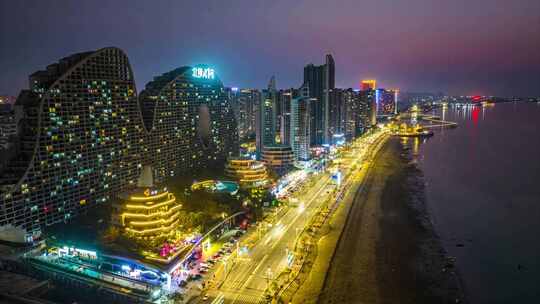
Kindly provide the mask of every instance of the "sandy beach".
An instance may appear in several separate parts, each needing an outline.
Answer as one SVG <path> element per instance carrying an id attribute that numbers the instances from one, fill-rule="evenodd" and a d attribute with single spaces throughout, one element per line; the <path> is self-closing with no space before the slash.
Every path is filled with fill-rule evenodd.
<path id="1" fill-rule="evenodd" d="M 365 184 L 356 194 L 345 223 L 345 227 L 339 240 L 324 281 L 324 287 L 318 299 L 318 303 L 461 303 L 465 302 L 459 278 L 455 271 L 452 260 L 447 257 L 431 224 L 424 204 L 423 182 L 421 173 L 414 164 L 410 164 L 407 151 L 404 151 L 398 139 L 389 140 L 376 156 L 374 165 L 366 177 Z"/>

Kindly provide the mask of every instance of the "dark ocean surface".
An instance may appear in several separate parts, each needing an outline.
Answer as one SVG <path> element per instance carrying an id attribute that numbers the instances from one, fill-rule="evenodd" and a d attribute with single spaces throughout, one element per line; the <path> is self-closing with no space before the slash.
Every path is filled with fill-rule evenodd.
<path id="1" fill-rule="evenodd" d="M 459 124 L 459 128 L 434 131 L 436 135 L 426 140 L 408 139 L 425 179 L 427 205 L 436 229 L 448 254 L 457 258 L 457 265 L 471 303 L 540 303 L 540 103 L 505 103 L 488 107 L 450 108 L 433 112 Z"/>

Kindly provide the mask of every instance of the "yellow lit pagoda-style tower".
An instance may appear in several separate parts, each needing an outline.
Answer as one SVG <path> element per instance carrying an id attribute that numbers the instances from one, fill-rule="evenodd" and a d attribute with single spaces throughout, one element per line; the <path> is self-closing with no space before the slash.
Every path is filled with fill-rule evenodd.
<path id="1" fill-rule="evenodd" d="M 159 237 L 173 237 L 177 230 L 179 222 L 179 216 L 181 205 L 177 203 L 174 195 L 168 191 L 166 187 L 161 187 L 154 185 L 153 180 L 152 170 L 150 166 L 145 166 L 138 181 L 137 188 L 119 195 L 121 202 L 114 205 L 113 223 L 121 227 L 128 236 L 140 239 L 149 240 Z"/>

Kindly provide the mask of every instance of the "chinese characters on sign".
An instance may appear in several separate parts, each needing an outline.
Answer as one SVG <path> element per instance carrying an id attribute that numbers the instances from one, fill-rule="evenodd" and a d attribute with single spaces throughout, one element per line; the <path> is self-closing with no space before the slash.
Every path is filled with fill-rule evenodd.
<path id="1" fill-rule="evenodd" d="M 192 68 L 192 77 L 197 78 L 210 79 L 214 79 L 215 76 L 214 69 L 210 68 L 200 68 L 194 67 L 196 68 Z"/>

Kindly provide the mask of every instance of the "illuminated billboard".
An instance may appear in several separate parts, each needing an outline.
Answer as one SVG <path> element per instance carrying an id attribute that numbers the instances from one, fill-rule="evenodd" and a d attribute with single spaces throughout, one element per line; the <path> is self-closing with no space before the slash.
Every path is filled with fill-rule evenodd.
<path id="1" fill-rule="evenodd" d="M 199 67 L 195 67 L 193 68 L 192 69 L 192 77 L 202 79 L 206 79 L 213 80 L 215 77 L 215 73 L 214 69 L 210 68 Z"/>

